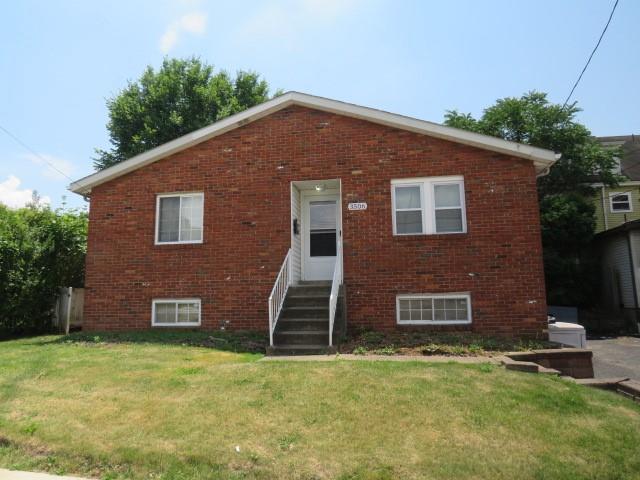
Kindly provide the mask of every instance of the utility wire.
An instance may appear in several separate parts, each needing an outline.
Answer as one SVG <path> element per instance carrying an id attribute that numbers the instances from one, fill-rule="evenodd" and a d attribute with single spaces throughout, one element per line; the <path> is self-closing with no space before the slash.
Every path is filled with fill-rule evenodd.
<path id="1" fill-rule="evenodd" d="M 598 40 L 578 78 L 572 88 L 562 107 L 564 109 L 582 78 L 599 46 L 605 34 L 612 19 L 614 13 L 620 0 L 616 0 L 614 4 L 606 24 Z"/>
<path id="2" fill-rule="evenodd" d="M 73 179 L 59 169 L 44 157 L 33 149 L 4 127 L 0 124 L 0 130 L 4 131 L 6 134 L 19 144 L 44 162 L 51 168 L 73 182 Z"/>

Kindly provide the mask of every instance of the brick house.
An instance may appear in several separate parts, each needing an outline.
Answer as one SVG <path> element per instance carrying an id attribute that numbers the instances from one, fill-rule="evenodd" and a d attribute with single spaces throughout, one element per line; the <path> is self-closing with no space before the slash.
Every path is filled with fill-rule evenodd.
<path id="1" fill-rule="evenodd" d="M 383 330 L 404 329 L 456 329 L 494 335 L 540 337 L 546 335 L 546 306 L 536 185 L 536 176 L 545 174 L 556 159 L 553 152 L 373 109 L 294 92 L 290 92 L 70 184 L 70 190 L 90 198 L 84 329 L 93 330 L 136 330 L 171 327 L 269 330 L 272 346 L 298 344 L 297 351 L 334 343 L 338 324 Z"/>

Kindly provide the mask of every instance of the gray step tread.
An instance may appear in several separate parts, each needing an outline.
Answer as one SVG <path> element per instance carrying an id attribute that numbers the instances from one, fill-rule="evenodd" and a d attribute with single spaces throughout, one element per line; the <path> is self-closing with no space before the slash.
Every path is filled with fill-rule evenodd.
<path id="1" fill-rule="evenodd" d="M 274 334 L 278 335 L 285 335 L 283 336 L 292 335 L 328 335 L 329 331 L 327 327 L 327 329 L 317 330 L 287 330 L 279 331 Z"/>
<path id="2" fill-rule="evenodd" d="M 328 343 L 323 343 L 321 344 L 310 344 L 288 345 L 274 345 L 274 348 L 278 350 L 312 350 L 328 348 Z"/>
<path id="3" fill-rule="evenodd" d="M 292 292 L 287 294 L 286 298 L 307 298 L 312 299 L 325 298 L 328 300 L 330 296 L 330 294 L 318 294 L 302 293 L 298 293 Z"/>
<path id="4" fill-rule="evenodd" d="M 328 310 L 329 306 L 328 305 L 316 306 L 296 305 L 292 305 L 294 306 L 287 306 L 283 307 L 283 310 Z"/>
<path id="5" fill-rule="evenodd" d="M 320 323 L 323 322 L 327 322 L 328 324 L 329 319 L 327 318 L 320 318 L 310 317 L 306 318 L 302 317 L 292 317 L 288 318 L 286 317 L 284 318 L 280 318 L 277 323 L 284 322 L 316 322 Z"/>

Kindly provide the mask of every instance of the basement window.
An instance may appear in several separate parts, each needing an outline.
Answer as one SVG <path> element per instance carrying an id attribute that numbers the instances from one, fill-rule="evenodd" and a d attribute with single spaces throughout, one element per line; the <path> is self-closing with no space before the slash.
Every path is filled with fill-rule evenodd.
<path id="1" fill-rule="evenodd" d="M 631 212 L 632 210 L 631 196 L 629 192 L 621 193 L 610 194 L 610 209 L 612 213 L 618 213 Z"/>
<path id="2" fill-rule="evenodd" d="M 469 294 L 435 294 L 431 295 L 399 295 L 396 297 L 397 317 L 397 324 L 418 325 L 423 325 L 427 324 L 436 325 L 459 324 L 467 324 L 471 323 L 471 303 Z"/>
<path id="3" fill-rule="evenodd" d="M 157 196 L 156 217 L 156 244 L 202 243 L 203 231 L 203 193 L 190 193 L 186 194 L 165 194 Z"/>
<path id="4" fill-rule="evenodd" d="M 163 326 L 167 327 L 186 326 L 200 326 L 201 322 L 201 303 L 200 299 L 158 299 L 152 301 L 152 326 Z"/>

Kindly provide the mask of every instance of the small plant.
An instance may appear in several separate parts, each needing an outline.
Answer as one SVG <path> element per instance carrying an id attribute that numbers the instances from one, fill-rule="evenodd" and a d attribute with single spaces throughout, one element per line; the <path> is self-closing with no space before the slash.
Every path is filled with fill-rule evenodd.
<path id="1" fill-rule="evenodd" d="M 425 345 L 421 347 L 420 348 L 420 352 L 424 355 L 435 355 L 441 353 L 442 353 L 442 349 L 440 345 L 435 344 L 431 344 Z"/>
<path id="2" fill-rule="evenodd" d="M 33 436 L 35 433 L 38 429 L 38 425 L 34 422 L 32 422 L 29 424 L 23 429 L 25 434 Z"/>
<path id="3" fill-rule="evenodd" d="M 369 331 L 362 334 L 361 339 L 364 343 L 371 344 L 377 345 L 383 342 L 385 338 L 385 334 L 381 332 Z"/>
<path id="4" fill-rule="evenodd" d="M 296 434 L 289 434 L 291 435 L 286 435 L 282 437 L 278 440 L 278 446 L 281 450 L 285 451 L 294 449 L 294 443 L 298 440 L 299 436 Z"/>
<path id="5" fill-rule="evenodd" d="M 374 351 L 375 354 L 384 355 L 392 355 L 396 354 L 398 350 L 392 345 L 389 345 L 382 347 L 375 350 Z"/>
<path id="6" fill-rule="evenodd" d="M 484 373 L 489 373 L 493 372 L 495 366 L 489 363 L 483 363 L 479 365 L 479 370 Z"/>
<path id="7" fill-rule="evenodd" d="M 353 353 L 353 354 L 358 355 L 364 355 L 370 352 L 368 350 L 366 347 L 362 346 L 358 346 L 354 348 Z"/>

